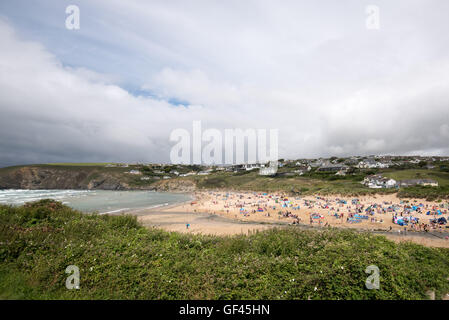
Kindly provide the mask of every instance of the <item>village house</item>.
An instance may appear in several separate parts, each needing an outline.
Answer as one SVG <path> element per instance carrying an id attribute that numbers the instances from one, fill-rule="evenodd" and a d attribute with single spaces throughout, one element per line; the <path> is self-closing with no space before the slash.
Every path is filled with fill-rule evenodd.
<path id="1" fill-rule="evenodd" d="M 243 167 L 246 171 L 250 171 L 256 169 L 260 169 L 261 167 L 261 165 L 257 164 L 244 164 Z"/>
<path id="2" fill-rule="evenodd" d="M 196 174 L 197 173 L 192 171 L 187 173 L 183 174 L 178 175 L 181 177 L 185 177 L 189 176 L 196 175 Z"/>
<path id="3" fill-rule="evenodd" d="M 276 161 L 272 162 L 270 162 L 268 166 L 263 165 L 261 169 L 260 167 L 259 174 L 259 175 L 266 176 L 272 176 L 276 175 L 278 168 L 278 162 Z"/>
<path id="4" fill-rule="evenodd" d="M 310 171 L 311 171 L 312 167 L 311 169 L 311 166 L 306 166 L 308 167 L 301 167 L 293 171 L 296 173 L 298 173 L 298 175 L 302 175 Z"/>
<path id="5" fill-rule="evenodd" d="M 347 159 L 343 162 L 347 165 L 352 166 L 356 166 L 359 162 L 359 160 L 358 159 L 350 158 L 348 159 Z"/>
<path id="6" fill-rule="evenodd" d="M 357 166 L 359 168 L 370 168 L 368 169 L 377 168 L 388 168 L 389 166 L 389 164 L 380 162 L 378 162 L 373 158 L 367 158 L 367 159 L 360 161 Z"/>
<path id="7" fill-rule="evenodd" d="M 347 165 L 343 164 L 322 164 L 317 170 L 317 171 L 322 172 L 333 172 L 342 171 L 346 171 L 350 168 Z"/>
<path id="8" fill-rule="evenodd" d="M 408 180 L 403 180 L 399 181 L 399 186 L 402 187 L 407 187 L 419 185 L 422 186 L 429 186 L 436 187 L 438 186 L 438 182 L 434 180 L 430 179 L 412 179 Z"/>
<path id="9" fill-rule="evenodd" d="M 397 186 L 397 181 L 393 179 L 385 177 L 381 175 L 372 175 L 365 177 L 365 178 L 362 183 L 366 186 L 370 188 L 392 188 Z"/>
<path id="10" fill-rule="evenodd" d="M 325 162 L 321 159 L 319 159 L 313 162 L 310 162 L 309 165 L 313 168 L 317 167 L 321 167 L 321 166 L 325 165 Z"/>

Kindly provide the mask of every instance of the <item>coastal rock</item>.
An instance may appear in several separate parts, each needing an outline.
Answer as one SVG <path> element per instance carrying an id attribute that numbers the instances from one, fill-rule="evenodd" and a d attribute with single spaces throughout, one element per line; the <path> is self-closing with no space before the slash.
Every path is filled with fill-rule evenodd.
<path id="1" fill-rule="evenodd" d="M 134 176 L 127 173 L 128 169 L 110 168 L 95 166 L 88 167 L 74 166 L 28 165 L 30 166 L 23 166 L 4 168 L 0 169 L 0 189 L 77 189 L 100 190 L 149 190 L 179 192 L 190 192 L 196 190 L 196 185 L 193 181 L 173 179 L 174 180 L 163 180 L 148 184 L 136 184 Z"/>

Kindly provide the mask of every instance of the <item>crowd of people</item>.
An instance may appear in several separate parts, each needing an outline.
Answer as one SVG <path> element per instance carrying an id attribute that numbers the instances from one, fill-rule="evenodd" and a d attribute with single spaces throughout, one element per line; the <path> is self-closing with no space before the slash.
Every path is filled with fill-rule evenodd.
<path id="1" fill-rule="evenodd" d="M 447 227 L 447 221 L 449 204 L 444 202 L 439 203 L 413 199 L 399 199 L 394 195 L 376 196 L 370 196 L 358 198 L 313 196 L 293 197 L 280 193 L 242 192 L 200 192 L 196 194 L 196 202 L 191 204 L 194 210 L 225 215 L 240 219 L 259 220 L 286 220 L 293 224 L 307 223 L 311 225 L 330 226 L 353 226 L 389 230 L 402 230 L 425 231 L 435 230 L 444 231 Z"/>

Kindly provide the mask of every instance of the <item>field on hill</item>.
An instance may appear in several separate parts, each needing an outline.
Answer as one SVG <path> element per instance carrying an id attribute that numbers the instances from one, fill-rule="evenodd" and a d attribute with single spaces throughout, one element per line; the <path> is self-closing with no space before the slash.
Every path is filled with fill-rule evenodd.
<path id="1" fill-rule="evenodd" d="M 138 224 L 135 217 L 81 214 L 57 202 L 44 200 L 21 207 L 0 206 L 0 298 L 5 299 L 426 299 L 426 290 L 434 290 L 438 298 L 449 292 L 449 249 L 429 248 L 410 243 L 395 244 L 384 237 L 344 230 L 328 229 L 320 231 L 305 231 L 291 227 L 264 231 L 246 236 L 220 237 L 170 233 L 157 229 L 146 229 Z M 80 290 L 69 290 L 64 286 L 68 275 L 65 271 L 68 265 L 77 265 L 80 271 Z M 364 286 L 368 275 L 364 269 L 374 264 L 380 269 L 380 289 L 369 290 Z"/>
<path id="2" fill-rule="evenodd" d="M 432 179 L 438 181 L 440 187 L 449 186 L 449 172 L 443 172 L 435 170 L 417 169 L 409 169 L 406 170 L 385 171 L 384 176 L 394 179 L 397 181 L 401 180 L 416 179 Z"/>

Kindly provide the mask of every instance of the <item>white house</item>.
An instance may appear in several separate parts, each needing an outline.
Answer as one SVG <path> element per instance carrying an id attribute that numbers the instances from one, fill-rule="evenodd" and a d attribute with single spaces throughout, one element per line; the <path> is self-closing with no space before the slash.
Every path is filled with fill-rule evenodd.
<path id="1" fill-rule="evenodd" d="M 365 177 L 365 178 L 362 183 L 366 186 L 370 188 L 392 188 L 397 186 L 398 184 L 396 180 L 384 177 L 381 175 L 370 175 L 372 176 Z"/>
<path id="2" fill-rule="evenodd" d="M 263 165 L 263 166 L 259 171 L 259 175 L 268 176 L 272 176 L 276 175 L 278 168 L 278 162 L 276 161 L 272 162 L 270 162 L 269 166 L 267 166 Z"/>
<path id="3" fill-rule="evenodd" d="M 256 169 L 260 169 L 261 166 L 258 164 L 244 164 L 243 167 L 246 171 L 250 171 Z"/>
<path id="4" fill-rule="evenodd" d="M 185 177 L 189 176 L 196 175 L 196 173 L 192 171 L 187 173 L 178 175 L 181 177 Z"/>

